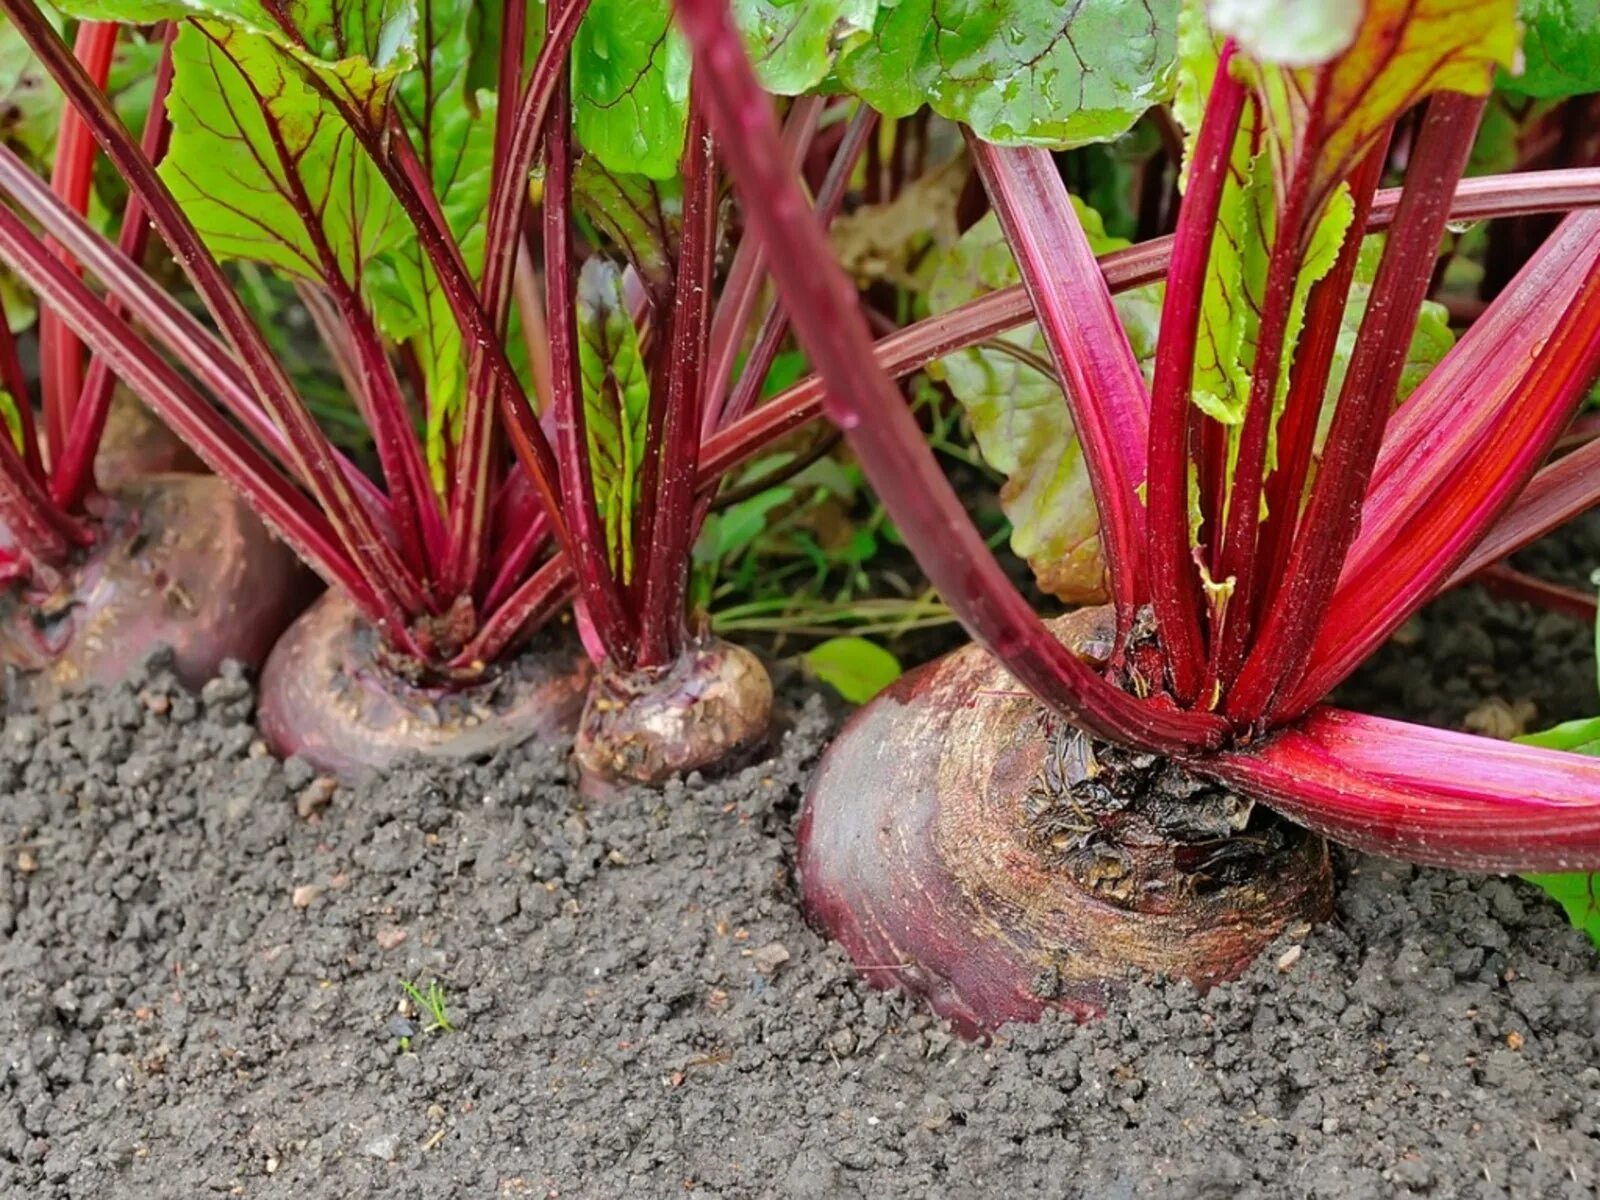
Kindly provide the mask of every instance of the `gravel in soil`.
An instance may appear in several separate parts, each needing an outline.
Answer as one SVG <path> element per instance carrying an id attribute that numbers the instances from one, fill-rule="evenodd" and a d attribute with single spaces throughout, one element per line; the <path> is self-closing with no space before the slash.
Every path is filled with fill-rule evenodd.
<path id="1" fill-rule="evenodd" d="M 1186 986 L 1142 982 L 1113 1017 L 1078 1028 L 1061 1019 L 1010 1030 L 989 1047 L 962 1042 L 898 998 L 866 990 L 797 913 L 790 873 L 794 807 L 836 715 L 791 686 L 792 721 L 772 759 L 735 776 L 590 804 L 577 798 L 564 754 L 529 746 L 477 767 L 408 769 L 356 790 L 333 789 L 298 762 L 275 763 L 255 734 L 248 681 L 228 674 L 192 698 L 156 670 L 136 683 L 5 720 L 0 732 L 0 1065 L 0 1194 L 23 1197 L 463 1197 L 1240 1196 L 1593 1196 L 1600 1187 L 1600 983 L 1594 949 L 1530 886 L 1346 858 L 1336 921 L 1286 937 L 1240 981 L 1200 997 Z M 1495 689 L 1556 695 L 1593 665 L 1498 658 Z M 409 1000 L 401 981 L 443 988 L 447 1031 Z M 1415 629 L 1414 654 L 1449 636 L 1460 615 L 1434 610 Z M 1449 711 L 1449 697 L 1411 697 L 1424 713 Z M 1505 617 L 1526 638 L 1529 615 Z"/>

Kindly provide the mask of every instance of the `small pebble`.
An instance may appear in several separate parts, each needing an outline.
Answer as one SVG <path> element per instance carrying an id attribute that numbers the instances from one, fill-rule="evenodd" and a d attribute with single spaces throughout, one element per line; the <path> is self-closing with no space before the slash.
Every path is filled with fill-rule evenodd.
<path id="1" fill-rule="evenodd" d="M 382 951 L 391 951 L 406 941 L 408 935 L 406 929 L 390 926 L 379 927 L 374 938 Z"/>
<path id="2" fill-rule="evenodd" d="M 315 779 L 300 792 L 296 801 L 296 813 L 303 818 L 308 818 L 327 806 L 331 801 L 337 789 L 337 781 L 330 776 L 320 776 Z"/>
<path id="3" fill-rule="evenodd" d="M 291 896 L 293 907 L 304 909 L 310 906 L 322 892 L 322 886 L 314 884 L 306 884 L 295 887 Z"/>
<path id="4" fill-rule="evenodd" d="M 1286 973 L 1293 968 L 1303 954 L 1303 946 L 1296 944 L 1288 948 L 1277 960 L 1277 970 L 1281 973 Z"/>

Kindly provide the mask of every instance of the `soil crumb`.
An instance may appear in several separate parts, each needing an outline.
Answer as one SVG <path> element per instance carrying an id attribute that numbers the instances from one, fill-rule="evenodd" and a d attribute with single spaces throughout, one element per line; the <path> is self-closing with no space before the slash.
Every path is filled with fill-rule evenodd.
<path id="1" fill-rule="evenodd" d="M 1088 1197 L 1590 1197 L 1600 1188 L 1600 977 L 1595 950 L 1531 886 L 1346 857 L 1334 923 L 1291 933 L 1238 982 L 1199 997 L 1188 987 L 1145 982 L 1112 1017 L 1079 1028 L 1062 1019 L 1008 1030 L 989 1047 L 965 1043 L 903 1000 L 861 988 L 841 955 L 802 922 L 791 883 L 792 821 L 804 783 L 835 720 L 818 697 L 787 689 L 793 721 L 773 759 L 731 776 L 590 804 L 578 798 L 565 754 L 531 745 L 469 768 L 415 767 L 355 789 L 329 790 L 301 762 L 274 762 L 254 731 L 249 681 L 231 672 L 191 697 L 155 668 L 145 678 L 0 725 L 0 1055 L 0 1194 L 41 1198 L 246 1196 L 298 1198 L 1055 1196 Z"/>

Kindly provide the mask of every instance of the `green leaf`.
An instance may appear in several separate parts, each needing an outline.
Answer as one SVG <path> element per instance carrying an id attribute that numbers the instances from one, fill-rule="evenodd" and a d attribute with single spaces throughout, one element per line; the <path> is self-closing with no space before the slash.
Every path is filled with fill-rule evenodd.
<path id="1" fill-rule="evenodd" d="M 690 64 L 688 46 L 670 21 L 670 5 L 664 0 L 593 0 L 576 34 L 572 58 L 572 91 L 578 141 L 611 171 L 668 180 L 676 173 L 685 138 Z"/>
<path id="2" fill-rule="evenodd" d="M 1288 195 L 1287 180 L 1296 170 L 1305 170 L 1313 217 L 1394 119 L 1426 97 L 1445 90 L 1480 96 L 1490 91 L 1496 67 L 1511 65 L 1517 51 L 1516 0 L 1368 0 L 1360 19 L 1350 43 L 1323 65 L 1304 65 L 1304 56 L 1287 52 L 1283 39 L 1257 40 L 1251 57 L 1236 59 L 1243 78 L 1251 84 L 1266 130 L 1266 144 L 1273 157 L 1278 197 Z M 1283 24 L 1282 5 L 1262 0 L 1233 0 L 1235 9 L 1277 11 Z M 1226 34 L 1240 22 L 1218 24 L 1218 7 L 1212 6 L 1213 27 Z M 1303 0 L 1308 4 L 1332 4 L 1343 0 Z"/>
<path id="3" fill-rule="evenodd" d="M 21 416 L 14 396 L 7 390 L 0 387 L 0 418 L 16 450 L 20 453 L 24 452 L 23 431 Z"/>
<path id="4" fill-rule="evenodd" d="M 1600 90 L 1600 0 L 1519 0 L 1517 11 L 1524 28 L 1523 70 L 1515 76 L 1502 71 L 1499 84 L 1508 91 L 1541 99 L 1559 99 Z"/>
<path id="5" fill-rule="evenodd" d="M 1579 873 L 1532 874 L 1526 877 L 1563 906 L 1572 924 L 1585 932 L 1600 947 L 1600 874 Z M 1600 757 L 1600 716 L 1567 721 L 1548 730 L 1515 738 L 1518 742 L 1550 749 Z"/>
<path id="6" fill-rule="evenodd" d="M 160 169 L 163 177 L 212 250 L 221 257 L 255 261 L 312 281 L 327 280 L 334 271 L 353 284 L 360 280 L 367 262 L 394 244 L 402 230 L 393 198 L 333 107 L 308 85 L 296 61 L 268 38 L 212 22 L 194 22 L 184 27 L 174 48 L 175 80 L 169 105 L 173 124 L 171 148 Z M 352 85 L 358 80 L 376 89 L 364 102 L 377 103 L 398 72 L 377 72 L 349 61 L 328 65 Z"/>
<path id="7" fill-rule="evenodd" d="M 804 655 L 805 665 L 814 676 L 833 687 L 843 698 L 852 703 L 863 704 L 900 678 L 903 669 L 896 657 L 880 646 L 864 638 L 853 636 L 841 636 L 824 641 Z"/>
<path id="8" fill-rule="evenodd" d="M 1175 0 L 886 0 L 871 38 L 838 61 L 840 81 L 889 117 L 905 116 L 927 103 L 939 115 L 969 124 L 980 137 L 999 144 L 1066 146 L 1113 139 L 1123 134 L 1146 109 L 1170 97 L 1178 10 Z"/>
<path id="9" fill-rule="evenodd" d="M 0 141 L 37 169 L 49 162 L 61 111 L 61 96 L 49 75 L 8 17 L 0 16 Z"/>
<path id="10" fill-rule="evenodd" d="M 1570 921 L 1575 927 L 1585 932 L 1596 945 L 1600 946 L 1600 884 L 1600 874 L 1569 873 L 1531 875 L 1526 877 L 1563 906 Z"/>
<path id="11" fill-rule="evenodd" d="M 648 376 L 636 332 L 623 295 L 621 275 L 614 264 L 597 257 L 586 262 L 580 274 L 577 301 L 578 346 L 591 480 L 596 502 L 606 533 L 607 552 L 612 570 L 623 583 L 631 582 L 634 566 L 633 517 L 640 499 L 640 468 L 646 449 L 650 394 Z"/>
<path id="12" fill-rule="evenodd" d="M 456 240 L 469 274 L 476 278 L 483 268 L 486 230 L 482 215 L 487 207 L 492 183 L 496 98 L 492 92 L 474 91 L 469 81 L 475 6 L 470 0 L 432 0 L 419 31 L 424 68 L 406 72 L 397 82 L 393 101 L 427 168 L 447 226 Z M 380 327 L 391 339 L 409 341 L 422 367 L 426 389 L 426 454 L 434 488 L 443 493 L 448 446 L 455 440 L 465 408 L 467 362 L 461 330 L 419 239 L 407 224 L 397 244 L 374 263 L 367 286 Z"/>
<path id="13" fill-rule="evenodd" d="M 713 567 L 751 547 L 766 530 L 768 516 L 773 510 L 791 502 L 795 498 L 796 490 L 788 486 L 779 486 L 758 493 L 730 506 L 725 510 L 708 516 L 695 547 L 693 557 L 697 564 Z"/>
<path id="14" fill-rule="evenodd" d="M 1048 349 L 1037 327 L 1029 324 L 1000 338 L 1022 354 L 978 346 L 946 357 L 939 366 L 952 393 L 963 406 L 985 460 L 1008 478 L 1000 493 L 1001 506 L 1012 523 L 1012 550 L 1028 561 L 1042 589 L 1071 604 L 1104 600 L 1104 570 L 1098 535 L 1098 520 L 1086 466 L 1063 393 L 1053 376 L 1035 368 L 1049 362 Z M 936 314 L 1021 279 L 996 217 L 990 213 L 968 230 L 940 262 L 928 294 L 929 308 Z M 1117 297 L 1117 308 L 1137 352 L 1145 363 L 1152 361 L 1161 301 L 1160 285 L 1151 285 Z M 1128 243 L 1105 235 L 1097 213 L 1073 200 L 1095 253 L 1104 253 Z"/>
<path id="15" fill-rule="evenodd" d="M 578 142 L 609 171 L 665 180 L 676 174 L 686 131 L 690 60 L 686 43 L 670 21 L 670 0 L 593 0 L 575 38 L 573 54 L 573 96 Z M 868 38 L 880 0 L 734 0 L 733 13 L 763 86 L 778 95 L 797 95 L 815 88 L 827 78 L 837 55 Z"/>
<path id="16" fill-rule="evenodd" d="M 809 92 L 825 80 L 836 58 L 870 39 L 880 0 L 733 0 L 734 15 L 763 86 L 775 94 L 790 96 Z"/>
<path id="17" fill-rule="evenodd" d="M 658 182 L 642 175 L 611 173 L 594 156 L 585 155 L 573 172 L 573 201 L 588 218 L 627 257 L 648 287 L 659 295 L 670 291 L 674 277 L 674 258 L 682 221 L 682 188 L 675 179 Z"/>

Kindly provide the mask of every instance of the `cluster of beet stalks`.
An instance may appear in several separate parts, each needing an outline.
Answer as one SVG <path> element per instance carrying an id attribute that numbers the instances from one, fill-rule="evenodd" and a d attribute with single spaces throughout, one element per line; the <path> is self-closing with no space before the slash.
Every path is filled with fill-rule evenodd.
<path id="1" fill-rule="evenodd" d="M 436 205 L 426 163 L 401 127 L 354 109 L 342 114 L 413 225 L 471 353 L 466 403 L 442 495 L 430 483 L 392 356 L 335 260 L 308 302 L 377 441 L 381 484 L 361 473 L 322 433 L 215 258 L 156 172 L 168 130 L 160 102 L 136 145 L 103 95 L 118 26 L 85 21 L 70 49 L 30 0 L 0 0 L 69 101 L 49 184 L 0 149 L 0 256 L 42 297 L 40 430 L 19 356 L 0 319 L 0 370 L 22 420 L 17 442 L 0 438 L 6 659 L 48 688 L 114 679 L 156 644 L 174 644 L 185 679 L 202 680 L 226 657 L 263 662 L 262 724 L 278 749 L 350 776 L 416 752 L 458 756 L 576 729 L 577 760 L 592 781 L 652 781 L 748 755 L 766 737 L 772 689 L 754 656 L 705 635 L 685 606 L 691 546 L 727 471 L 824 412 L 841 428 L 928 574 L 980 644 L 913 675 L 857 716 L 818 774 L 801 826 L 802 881 L 809 905 L 876 982 L 911 988 L 973 1032 L 1054 1004 L 1094 1012 L 1130 965 L 1211 981 L 1236 971 L 1291 918 L 1322 914 L 1331 888 L 1326 846 L 1306 829 L 1418 860 L 1494 870 L 1600 866 L 1600 769 L 1578 759 L 1319 708 L 1319 700 L 1425 600 L 1586 508 L 1600 494 L 1599 441 L 1545 465 L 1600 365 L 1600 217 L 1571 215 L 1416 394 L 1391 418 L 1396 373 L 1447 220 L 1575 209 L 1600 201 L 1600 176 L 1587 170 L 1458 182 L 1482 105 L 1448 93 L 1430 100 L 1401 190 L 1379 191 L 1380 147 L 1345 165 L 1358 212 L 1338 266 L 1314 289 L 1271 477 L 1262 466 L 1268 416 L 1255 402 L 1232 475 L 1188 396 L 1204 270 L 1245 85 L 1219 69 L 1176 234 L 1095 261 L 1048 155 L 971 146 L 1025 281 L 873 342 L 855 289 L 831 263 L 825 233 L 873 127 L 864 110 L 802 186 L 824 100 L 796 100 L 780 129 L 721 0 L 680 0 L 680 18 L 696 54 L 680 235 L 668 276 L 639 289 L 652 385 L 634 571 L 610 558 L 592 479 L 577 347 L 567 56 L 584 4 L 551 0 L 544 45 L 529 74 L 505 51 L 484 270 L 474 278 Z M 1113 605 L 1045 626 L 993 562 L 891 380 L 1035 319 L 1046 334 L 1094 480 Z M 1393 225 L 1333 426 L 1313 471 L 1315 418 L 1361 232 Z M 1165 277 L 1168 283 L 1153 389 L 1145 386 L 1109 299 L 1113 291 Z M 119 378 L 215 475 L 193 474 L 171 441 L 112 439 Z M 88 178 L 98 149 L 132 194 L 114 245 L 87 226 Z M 187 276 L 220 336 L 185 311 L 141 267 L 153 232 Z M 758 406 L 760 386 L 790 326 L 819 374 Z M 746 229 L 718 290 L 719 166 L 731 173 Z M 512 310 L 531 339 L 536 402 L 508 362 Z M 522 47 L 526 6 L 505 4 L 503 45 Z M 1197 476 L 1204 545 L 1193 544 L 1187 490 Z M 531 215 L 523 181 L 544 166 L 543 211 Z M 295 557 L 330 585 L 298 618 L 308 591 Z M 1256 390 L 1270 401 L 1279 357 L 1266 350 Z M 1227 608 L 1214 606 L 1202 578 L 1234 580 Z M 1262 341 L 1284 337 L 1285 313 L 1267 311 Z M 1299 261 L 1273 253 L 1278 292 Z M 157 101 L 172 79 L 169 28 Z"/>

